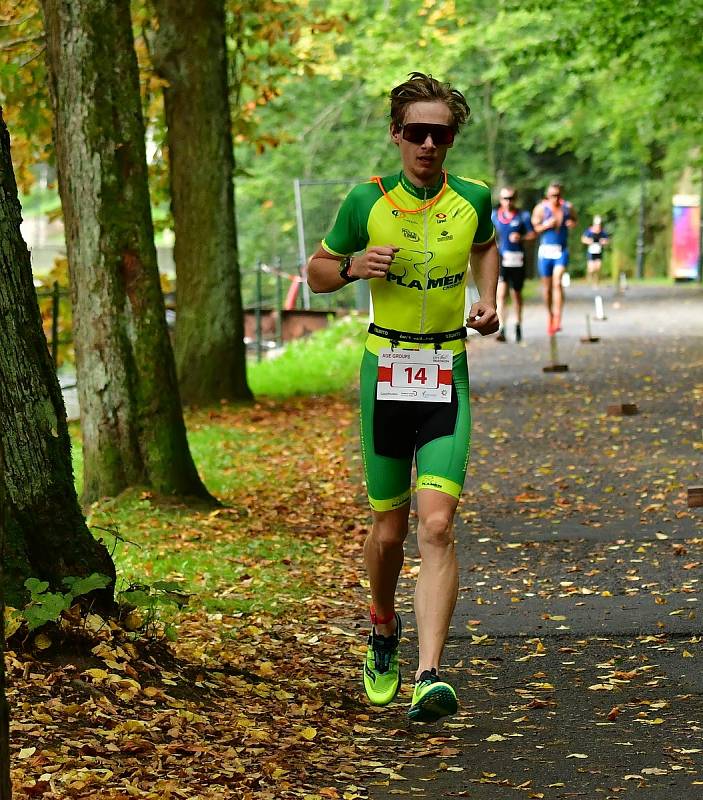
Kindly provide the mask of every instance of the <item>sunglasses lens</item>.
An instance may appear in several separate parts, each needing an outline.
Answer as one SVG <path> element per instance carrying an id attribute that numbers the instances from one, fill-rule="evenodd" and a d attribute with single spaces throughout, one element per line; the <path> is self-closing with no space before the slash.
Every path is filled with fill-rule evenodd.
<path id="1" fill-rule="evenodd" d="M 403 126 L 402 131 L 402 135 L 405 140 L 415 144 L 423 144 L 426 140 L 428 135 L 430 135 L 435 146 L 452 144 L 454 137 L 454 130 L 449 126 L 436 124 L 414 123 L 408 123 Z"/>

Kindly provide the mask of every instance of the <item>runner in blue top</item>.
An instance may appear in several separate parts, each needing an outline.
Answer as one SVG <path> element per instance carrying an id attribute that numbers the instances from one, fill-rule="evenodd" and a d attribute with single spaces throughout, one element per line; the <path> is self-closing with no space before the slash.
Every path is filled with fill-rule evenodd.
<path id="1" fill-rule="evenodd" d="M 543 295 L 548 313 L 548 335 L 553 335 L 561 329 L 561 323 L 564 298 L 562 284 L 562 277 L 569 263 L 568 240 L 568 230 L 577 224 L 577 215 L 573 205 L 562 198 L 562 185 L 557 182 L 551 182 L 547 189 L 546 198 L 534 208 L 531 219 L 534 230 L 541 236 L 538 252 L 538 270 L 542 284 Z"/>
<path id="2" fill-rule="evenodd" d="M 500 326 L 497 341 L 506 341 L 506 330 L 507 324 L 506 301 L 508 292 L 510 288 L 515 307 L 516 323 L 515 333 L 516 341 L 520 342 L 522 338 L 521 324 L 522 318 L 522 290 L 525 278 L 525 254 L 523 242 L 535 238 L 529 212 L 518 209 L 516 202 L 517 192 L 513 187 L 507 186 L 501 189 L 499 197 L 499 207 L 492 212 L 492 220 L 496 231 L 500 256 L 500 273 L 497 291 L 497 311 L 500 321 Z"/>
<path id="3" fill-rule="evenodd" d="M 602 217 L 595 215 L 593 219 L 592 225 L 585 230 L 581 238 L 581 242 L 587 246 L 587 269 L 591 284 L 594 288 L 598 288 L 600 270 L 602 265 L 602 257 L 603 249 L 609 244 L 609 236 L 602 226 Z"/>

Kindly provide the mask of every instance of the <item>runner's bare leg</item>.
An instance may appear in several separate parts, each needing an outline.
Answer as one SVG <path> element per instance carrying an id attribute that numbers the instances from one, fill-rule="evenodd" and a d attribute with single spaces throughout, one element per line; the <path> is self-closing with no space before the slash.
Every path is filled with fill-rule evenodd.
<path id="1" fill-rule="evenodd" d="M 553 314 L 552 301 L 552 279 L 549 277 L 542 277 L 541 280 L 543 297 L 547 311 L 549 320 L 551 320 Z"/>
<path id="2" fill-rule="evenodd" d="M 507 282 L 500 280 L 497 285 L 496 302 L 496 308 L 501 327 L 505 328 L 507 324 L 506 311 Z"/>
<path id="3" fill-rule="evenodd" d="M 373 511 L 373 524 L 364 544 L 364 558 L 369 578 L 373 605 L 379 618 L 386 618 L 395 610 L 394 600 L 399 576 L 404 560 L 404 542 L 408 532 L 408 522 L 410 502 L 399 508 L 384 512 Z M 392 635 L 395 631 L 396 625 L 395 620 L 382 624 L 378 623 L 375 627 L 377 633 L 384 636 Z"/>
<path id="4" fill-rule="evenodd" d="M 517 324 L 522 324 L 522 307 L 523 309 L 522 293 L 521 291 L 513 290 L 512 295 L 515 307 L 515 312 L 517 319 Z"/>
<path id="5" fill-rule="evenodd" d="M 564 294 L 562 286 L 562 277 L 565 271 L 564 266 L 556 266 L 553 271 L 552 280 L 553 314 L 555 321 L 560 324 L 562 316 Z"/>
<path id="6" fill-rule="evenodd" d="M 450 495 L 430 489 L 422 489 L 417 492 L 418 510 L 418 542 L 421 559 L 421 564 L 415 591 L 415 611 L 417 623 L 419 644 L 419 662 L 416 678 L 424 671 L 434 667 L 438 671 L 458 593 L 458 570 L 453 533 L 453 521 L 458 501 Z"/>

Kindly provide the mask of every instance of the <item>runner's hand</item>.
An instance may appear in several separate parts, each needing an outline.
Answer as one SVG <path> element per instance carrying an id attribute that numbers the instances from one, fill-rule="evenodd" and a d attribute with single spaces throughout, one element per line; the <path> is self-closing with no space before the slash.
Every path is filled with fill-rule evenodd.
<path id="1" fill-rule="evenodd" d="M 354 277 L 358 277 L 367 280 L 373 278 L 385 278 L 395 255 L 400 248 L 389 245 L 390 246 L 375 246 L 370 248 L 363 254 L 353 259 L 350 274 Z"/>
<path id="2" fill-rule="evenodd" d="M 499 330 L 499 319 L 495 307 L 486 302 L 480 300 L 472 304 L 467 322 L 467 327 L 475 330 L 483 336 L 494 333 Z"/>
<path id="3" fill-rule="evenodd" d="M 519 242 L 521 238 L 520 234 L 517 232 L 511 232 L 508 237 L 510 242 L 515 243 Z"/>

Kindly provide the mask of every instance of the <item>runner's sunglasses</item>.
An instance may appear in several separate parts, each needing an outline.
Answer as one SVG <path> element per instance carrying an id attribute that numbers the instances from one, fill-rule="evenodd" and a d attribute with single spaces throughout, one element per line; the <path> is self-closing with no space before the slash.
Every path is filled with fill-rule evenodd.
<path id="1" fill-rule="evenodd" d="M 451 145 L 455 137 L 455 132 L 453 128 L 447 125 L 426 123 L 407 123 L 401 126 L 402 138 L 414 144 L 424 144 L 429 134 L 435 146 L 446 145 Z"/>

